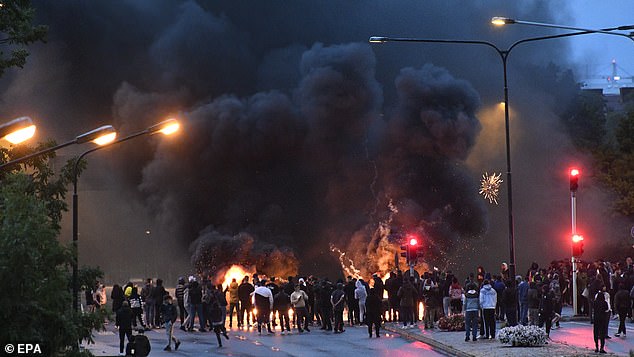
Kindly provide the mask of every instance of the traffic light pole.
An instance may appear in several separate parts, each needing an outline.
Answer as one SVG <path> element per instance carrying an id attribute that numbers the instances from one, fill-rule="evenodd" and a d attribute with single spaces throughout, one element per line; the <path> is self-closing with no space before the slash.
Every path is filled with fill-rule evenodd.
<path id="1" fill-rule="evenodd" d="M 573 294 L 573 316 L 577 314 L 578 301 L 577 296 L 577 264 L 576 259 L 574 255 L 572 255 L 572 269 L 573 273 L 572 278 Z M 573 190 L 571 190 L 571 214 L 572 236 L 576 236 L 576 192 Z"/>

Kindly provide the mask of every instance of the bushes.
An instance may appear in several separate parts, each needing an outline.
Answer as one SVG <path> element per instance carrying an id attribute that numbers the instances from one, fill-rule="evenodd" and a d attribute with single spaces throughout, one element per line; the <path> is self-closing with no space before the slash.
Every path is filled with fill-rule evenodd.
<path id="1" fill-rule="evenodd" d="M 438 320 L 438 325 L 439 329 L 449 331 L 465 331 L 465 318 L 463 314 L 455 314 L 448 317 L 444 316 Z"/>
<path id="2" fill-rule="evenodd" d="M 546 343 L 547 337 L 546 330 L 533 325 L 529 326 L 517 325 L 518 326 L 506 327 L 500 330 L 497 336 L 501 343 L 506 344 L 510 344 L 514 346 L 527 347 L 542 346 Z"/>

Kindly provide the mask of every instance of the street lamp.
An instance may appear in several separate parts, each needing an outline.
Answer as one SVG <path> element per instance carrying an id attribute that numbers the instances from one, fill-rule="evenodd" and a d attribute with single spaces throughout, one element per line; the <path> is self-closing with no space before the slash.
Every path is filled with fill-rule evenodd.
<path id="1" fill-rule="evenodd" d="M 83 144 L 91 141 L 99 145 L 107 144 L 116 138 L 116 130 L 110 125 L 105 125 L 80 135 L 69 141 L 28 155 L 8 162 L 0 165 L 0 170 L 25 162 L 33 158 L 41 156 L 73 144 Z"/>
<path id="2" fill-rule="evenodd" d="M 589 34 L 592 33 L 597 33 L 625 37 L 634 41 L 634 33 L 626 34 L 612 31 L 619 31 L 634 30 L 634 25 L 625 25 L 616 27 L 599 29 L 591 29 L 562 25 L 521 20 L 503 17 L 492 17 L 491 23 L 497 26 L 502 26 L 506 25 L 517 24 L 541 27 L 562 29 L 578 31 Z"/>
<path id="3" fill-rule="evenodd" d="M 407 38 L 400 38 L 380 36 L 373 36 L 369 38 L 369 43 L 404 42 L 427 43 L 452 44 L 462 44 L 486 46 L 495 50 L 501 59 L 503 72 L 504 92 L 505 133 L 508 193 L 507 194 L 508 201 L 509 251 L 509 269 L 511 276 L 516 276 L 514 237 L 514 224 L 512 206 L 512 193 L 510 139 L 510 131 L 509 127 L 510 123 L 509 112 L 508 84 L 507 75 L 507 60 L 510 52 L 520 44 L 558 38 L 563 38 L 597 32 L 599 31 L 594 31 L 584 30 L 586 31 L 521 39 L 513 43 L 507 49 L 502 49 L 490 42 L 481 40 L 465 40 L 443 39 Z"/>
<path id="4" fill-rule="evenodd" d="M 24 117 L 16 118 L 4 124 L 0 125 L 0 138 L 3 138 L 13 144 L 18 144 L 31 138 L 35 133 L 36 127 L 33 123 L 30 117 Z"/>
<path id="5" fill-rule="evenodd" d="M 85 156 L 95 151 L 115 145 L 146 134 L 151 135 L 161 133 L 165 135 L 169 135 L 177 131 L 180 127 L 179 122 L 175 119 L 169 119 L 154 125 L 153 125 L 142 131 L 138 132 L 117 140 L 106 143 L 104 145 L 93 148 L 84 152 L 75 160 L 72 173 L 73 177 L 73 212 L 72 217 L 73 221 L 72 225 L 73 235 L 73 268 L 72 275 L 73 297 L 73 309 L 77 312 L 79 307 L 78 298 L 79 291 L 78 280 L 78 196 L 77 192 L 78 170 L 78 165 Z"/>

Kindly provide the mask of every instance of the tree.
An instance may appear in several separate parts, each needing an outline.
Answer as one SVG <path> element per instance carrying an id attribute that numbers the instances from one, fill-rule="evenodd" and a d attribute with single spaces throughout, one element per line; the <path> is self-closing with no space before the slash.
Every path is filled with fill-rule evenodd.
<path id="1" fill-rule="evenodd" d="M 58 241 L 62 212 L 66 210 L 64 199 L 67 185 L 71 180 L 70 169 L 74 161 L 69 161 L 62 169 L 60 175 L 55 175 L 50 162 L 55 153 L 30 160 L 25 164 L 12 168 L 12 172 L 2 173 L 0 191 L 0 286 L 6 287 L 0 295 L 0 327 L 0 340 L 10 342 L 40 342 L 46 350 L 45 355 L 56 356 L 88 355 L 72 348 L 82 339 L 90 340 L 93 329 L 103 328 L 103 313 L 90 314 L 76 313 L 72 310 L 70 269 L 75 257 L 72 248 L 64 246 Z M 0 150 L 5 160 L 25 155 L 56 143 L 48 142 L 33 148 L 21 146 Z M 102 274 L 99 270 L 87 268 L 80 274 L 87 279 L 93 279 Z"/>
<path id="2" fill-rule="evenodd" d="M 0 77 L 6 69 L 13 67 L 23 67 L 29 54 L 25 46 L 40 41 L 44 42 L 48 30 L 47 26 L 32 24 L 35 10 L 32 8 L 30 0 L 7 0 L 0 2 L 0 32 L 3 36 L 0 39 L 0 45 L 8 47 L 8 52 L 0 47 Z"/>

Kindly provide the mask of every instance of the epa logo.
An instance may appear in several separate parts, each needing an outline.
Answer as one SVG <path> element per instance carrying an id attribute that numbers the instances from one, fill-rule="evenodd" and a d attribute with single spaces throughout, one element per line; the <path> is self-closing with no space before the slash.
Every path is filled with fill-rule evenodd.
<path id="1" fill-rule="evenodd" d="M 42 354 L 41 348 L 39 344 L 20 343 L 15 345 L 11 344 L 7 344 L 4 349 L 7 354 L 11 354 L 15 353 L 20 354 Z"/>

